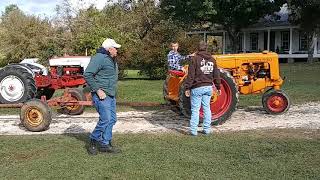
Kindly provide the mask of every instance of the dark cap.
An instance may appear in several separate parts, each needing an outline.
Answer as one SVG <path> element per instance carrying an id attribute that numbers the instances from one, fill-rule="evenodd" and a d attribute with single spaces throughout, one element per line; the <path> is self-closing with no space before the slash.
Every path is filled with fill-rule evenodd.
<path id="1" fill-rule="evenodd" d="M 207 47 L 207 43 L 203 41 L 200 41 L 198 47 L 198 51 L 206 51 L 208 46 Z"/>

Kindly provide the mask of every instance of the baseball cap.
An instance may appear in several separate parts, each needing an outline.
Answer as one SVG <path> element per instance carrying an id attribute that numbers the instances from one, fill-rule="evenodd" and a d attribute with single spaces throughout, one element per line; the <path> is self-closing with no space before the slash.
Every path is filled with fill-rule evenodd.
<path id="1" fill-rule="evenodd" d="M 115 40 L 108 38 L 102 43 L 102 47 L 107 49 L 112 47 L 116 48 L 120 48 L 121 46 L 121 45 L 115 42 Z"/>

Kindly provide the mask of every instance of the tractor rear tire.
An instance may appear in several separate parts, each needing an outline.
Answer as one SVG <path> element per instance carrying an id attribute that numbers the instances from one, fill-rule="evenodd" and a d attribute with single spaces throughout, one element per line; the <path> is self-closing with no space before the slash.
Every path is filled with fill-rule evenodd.
<path id="1" fill-rule="evenodd" d="M 46 100 L 47 100 L 51 99 L 54 93 L 55 93 L 55 89 L 51 88 L 42 88 L 44 89 L 39 89 L 38 88 L 36 97 L 39 99 L 41 99 L 41 96 L 46 96 Z"/>
<path id="2" fill-rule="evenodd" d="M 191 116 L 191 102 L 190 97 L 185 96 L 185 90 L 186 92 L 185 85 L 186 78 L 181 84 L 179 91 L 179 105 L 180 111 L 185 117 L 190 118 Z"/>
<path id="3" fill-rule="evenodd" d="M 230 117 L 235 110 L 238 102 L 238 91 L 237 86 L 234 80 L 234 79 L 229 72 L 222 70 L 220 70 L 221 82 L 221 89 L 222 93 L 218 98 L 218 99 L 215 103 L 211 103 L 212 120 L 212 124 L 215 125 L 220 125 L 230 118 Z M 184 83 L 186 82 L 183 82 L 180 88 L 179 97 L 179 105 L 181 113 L 185 115 L 186 117 L 190 118 L 191 114 L 191 105 L 190 98 L 186 97 L 185 94 L 185 88 Z M 203 118 L 203 114 L 200 108 L 200 119 Z"/>
<path id="4" fill-rule="evenodd" d="M 20 118 L 21 122 L 27 130 L 34 132 L 38 132 L 47 130 L 48 129 L 52 119 L 52 116 L 50 108 L 46 103 L 41 101 L 42 100 L 34 99 L 29 101 L 28 101 L 22 106 L 20 114 Z"/>
<path id="5" fill-rule="evenodd" d="M 270 89 L 264 93 L 262 97 L 262 104 L 267 113 L 275 115 L 280 115 L 286 112 L 287 112 L 290 107 L 291 104 L 289 96 L 284 92 L 285 91 L 279 90 Z"/>
<path id="6" fill-rule="evenodd" d="M 29 72 L 26 68 L 19 66 L 11 66 L 9 65 L 0 70 L 0 103 L 5 104 L 7 104 L 22 103 L 34 98 L 36 95 L 37 87 L 36 89 L 35 81 L 33 77 L 33 74 Z"/>
<path id="7" fill-rule="evenodd" d="M 85 106 L 83 105 L 74 105 L 72 106 L 64 106 L 61 110 L 61 111 L 63 114 L 72 115 L 79 115 L 83 113 L 85 108 Z M 73 88 L 75 89 L 69 89 L 68 91 L 71 95 L 74 101 L 86 101 L 86 98 L 82 90 Z"/>

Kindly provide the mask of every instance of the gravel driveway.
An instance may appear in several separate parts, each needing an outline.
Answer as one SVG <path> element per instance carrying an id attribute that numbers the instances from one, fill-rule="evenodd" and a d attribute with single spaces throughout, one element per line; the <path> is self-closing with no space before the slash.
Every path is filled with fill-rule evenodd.
<path id="1" fill-rule="evenodd" d="M 261 129 L 290 128 L 320 129 L 320 102 L 292 106 L 288 112 L 282 115 L 275 116 L 264 113 L 266 112 L 260 107 L 239 108 L 225 124 L 219 126 L 213 127 L 213 131 L 219 132 L 228 131 L 235 131 Z M 118 121 L 114 128 L 114 132 L 119 133 L 130 133 L 153 132 L 181 132 L 183 133 L 188 131 L 188 120 L 169 110 L 160 110 L 158 111 L 138 111 L 122 112 L 118 113 Z M 52 134 L 75 133 L 84 133 L 92 131 L 96 124 L 98 115 L 97 113 L 84 113 L 83 115 L 77 116 L 55 115 L 48 131 L 36 133 L 27 131 L 20 123 L 19 116 L 15 115 L 0 115 L 0 135 L 12 135 L 35 134 Z"/>

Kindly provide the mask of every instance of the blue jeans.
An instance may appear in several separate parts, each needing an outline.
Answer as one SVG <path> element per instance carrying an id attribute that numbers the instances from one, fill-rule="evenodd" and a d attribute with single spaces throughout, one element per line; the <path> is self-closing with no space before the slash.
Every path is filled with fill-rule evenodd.
<path id="1" fill-rule="evenodd" d="M 191 134 L 196 135 L 197 135 L 197 130 L 199 123 L 199 112 L 201 105 L 202 105 L 204 113 L 203 124 L 203 129 L 204 133 L 210 133 L 211 129 L 211 117 L 210 102 L 212 94 L 212 86 L 205 86 L 201 87 L 195 88 L 191 90 L 191 115 L 190 126 Z"/>
<path id="2" fill-rule="evenodd" d="M 116 111 L 116 98 L 114 97 L 107 96 L 104 100 L 100 100 L 96 93 L 92 93 L 92 98 L 94 105 L 96 109 L 99 114 L 99 120 L 95 128 L 92 133 L 91 132 L 90 138 L 95 140 L 99 142 L 99 143 L 103 145 L 109 145 L 112 138 L 112 130 L 117 120 Z"/>

